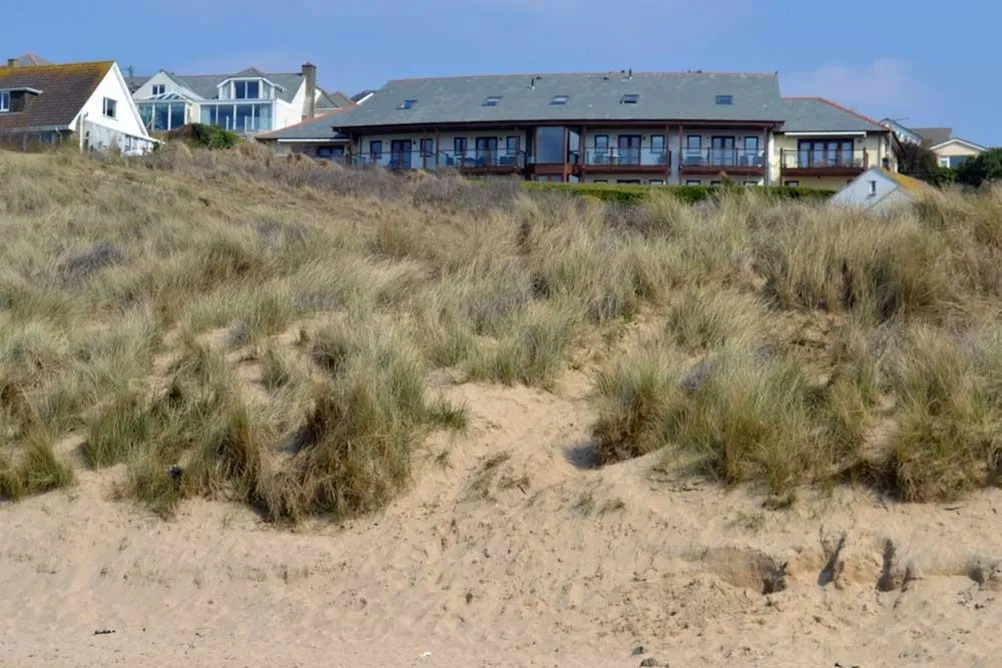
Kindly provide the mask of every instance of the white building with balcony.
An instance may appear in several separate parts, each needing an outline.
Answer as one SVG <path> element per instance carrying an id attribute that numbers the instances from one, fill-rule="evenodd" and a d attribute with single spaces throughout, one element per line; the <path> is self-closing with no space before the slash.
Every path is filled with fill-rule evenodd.
<path id="1" fill-rule="evenodd" d="M 306 62 L 299 73 L 268 73 L 252 68 L 234 74 L 216 75 L 183 75 L 163 70 L 148 78 L 131 78 L 132 93 L 147 129 L 153 133 L 169 132 L 189 123 L 201 123 L 217 126 L 241 134 L 253 135 L 285 128 L 321 113 L 352 105 L 351 100 L 339 93 L 328 93 L 316 85 L 316 66 Z"/>

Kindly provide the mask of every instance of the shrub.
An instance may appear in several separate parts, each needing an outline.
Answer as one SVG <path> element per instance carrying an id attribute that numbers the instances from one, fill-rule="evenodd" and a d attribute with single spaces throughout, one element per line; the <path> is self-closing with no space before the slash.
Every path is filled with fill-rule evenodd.
<path id="1" fill-rule="evenodd" d="M 237 134 L 216 126 L 198 123 L 192 123 L 170 132 L 166 136 L 168 140 L 180 139 L 196 148 L 215 150 L 231 149 L 239 143 L 240 139 Z"/>

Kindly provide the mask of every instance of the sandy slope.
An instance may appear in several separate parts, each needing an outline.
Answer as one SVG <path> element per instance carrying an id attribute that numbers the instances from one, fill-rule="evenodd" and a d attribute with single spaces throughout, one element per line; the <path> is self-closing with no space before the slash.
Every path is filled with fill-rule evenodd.
<path id="1" fill-rule="evenodd" d="M 78 488 L 0 508 L 0 664 L 15 666 L 638 666 L 643 657 L 629 655 L 636 645 L 673 666 L 812 666 L 999 665 L 1002 607 L 991 561 L 1002 554 L 998 492 L 983 493 L 955 506 L 894 506 L 861 491 L 841 490 L 832 497 L 803 498 L 789 511 L 763 512 L 760 498 L 654 474 L 652 457 L 599 471 L 588 469 L 587 430 L 592 418 L 583 378 L 570 376 L 558 396 L 528 390 L 464 385 L 451 391 L 469 401 L 475 417 L 471 434 L 451 442 L 445 435 L 429 444 L 412 490 L 383 514 L 340 527 L 309 526 L 294 533 L 272 529 L 242 507 L 195 502 L 170 524 L 148 517 L 130 504 L 108 501 L 109 484 L 122 472 L 82 473 Z M 843 572 L 836 583 L 818 586 L 826 560 L 819 537 L 847 532 Z M 887 537 L 897 546 L 890 593 L 877 591 Z M 761 591 L 782 562 L 787 562 L 786 590 L 766 596 Z M 980 585 L 971 578 L 970 561 L 980 556 L 984 565 Z M 900 587 L 907 564 L 917 578 Z"/>

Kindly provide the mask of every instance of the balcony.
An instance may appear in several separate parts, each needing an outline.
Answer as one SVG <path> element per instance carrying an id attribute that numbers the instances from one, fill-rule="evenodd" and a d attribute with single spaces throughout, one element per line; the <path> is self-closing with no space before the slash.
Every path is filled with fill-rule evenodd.
<path id="1" fill-rule="evenodd" d="M 718 174 L 722 172 L 733 174 L 756 175 L 764 174 L 766 168 L 764 154 L 761 149 L 733 149 L 712 148 L 695 150 L 687 149 L 683 151 L 680 169 L 683 174 Z"/>
<path id="2" fill-rule="evenodd" d="M 404 151 L 394 150 L 371 153 L 356 154 L 344 159 L 347 165 L 359 166 L 377 166 L 396 171 L 415 169 L 434 171 L 438 169 L 457 169 L 464 173 L 477 174 L 495 173 L 500 174 L 517 172 L 525 167 L 525 155 L 522 151 L 494 150 L 487 149 L 467 151 L 424 151 L 416 150 Z"/>
<path id="3" fill-rule="evenodd" d="M 804 149 L 798 150 L 782 150 L 781 155 L 781 165 L 783 176 L 851 176 L 856 175 L 868 168 L 868 159 L 867 152 L 863 149 L 854 150 L 830 148 L 823 150 Z"/>
<path id="4" fill-rule="evenodd" d="M 607 172 L 638 173 L 648 172 L 663 173 L 670 169 L 671 155 L 669 151 L 646 148 L 595 148 L 585 149 L 581 166 L 581 171 L 589 173 Z"/>

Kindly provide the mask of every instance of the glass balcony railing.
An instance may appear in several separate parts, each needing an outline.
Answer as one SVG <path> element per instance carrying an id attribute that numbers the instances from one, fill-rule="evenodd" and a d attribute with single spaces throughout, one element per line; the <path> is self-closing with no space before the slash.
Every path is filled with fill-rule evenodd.
<path id="1" fill-rule="evenodd" d="M 830 149 L 818 149 L 782 150 L 781 156 L 782 169 L 866 169 L 868 160 L 865 149 L 856 150 L 832 148 Z"/>
<path id="2" fill-rule="evenodd" d="M 689 167 L 730 168 L 765 168 L 764 152 L 759 149 L 744 149 L 711 148 L 707 149 L 685 149 L 682 154 L 682 168 Z"/>
<path id="3" fill-rule="evenodd" d="M 395 170 L 418 169 L 432 170 L 439 169 L 480 169 L 491 168 L 504 169 L 508 168 L 517 169 L 523 168 L 525 164 L 525 154 L 519 151 L 484 149 L 482 150 L 426 152 L 421 150 L 372 152 L 353 155 L 344 161 L 355 166 L 378 166 Z"/>
<path id="4" fill-rule="evenodd" d="M 584 161 L 585 166 L 649 166 L 653 167 L 670 165 L 670 151 L 647 148 L 593 148 L 585 150 Z"/>

